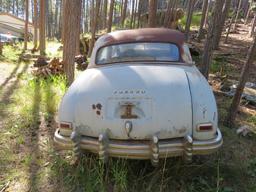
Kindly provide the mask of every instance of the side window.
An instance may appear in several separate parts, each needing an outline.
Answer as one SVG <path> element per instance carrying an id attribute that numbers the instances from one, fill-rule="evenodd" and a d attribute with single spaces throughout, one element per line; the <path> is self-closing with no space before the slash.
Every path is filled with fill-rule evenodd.
<path id="1" fill-rule="evenodd" d="M 192 61 L 192 59 L 189 48 L 187 44 L 184 44 L 183 47 L 184 52 L 182 56 L 183 60 L 187 63 L 191 63 Z"/>

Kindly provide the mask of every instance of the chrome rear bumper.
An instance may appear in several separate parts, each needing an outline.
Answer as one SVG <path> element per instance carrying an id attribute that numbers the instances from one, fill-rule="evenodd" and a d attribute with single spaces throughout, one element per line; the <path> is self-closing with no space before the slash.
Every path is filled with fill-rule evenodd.
<path id="1" fill-rule="evenodd" d="M 89 152 L 99 154 L 100 157 L 105 156 L 118 157 L 130 159 L 151 159 L 154 163 L 158 162 L 159 158 L 164 158 L 174 156 L 184 156 L 187 161 L 191 159 L 192 155 L 198 155 L 209 154 L 215 152 L 219 148 L 220 148 L 223 142 L 222 136 L 220 131 L 218 128 L 215 138 L 210 140 L 193 140 L 189 135 L 184 138 L 162 140 L 158 140 L 157 136 L 153 136 L 152 141 L 118 140 L 112 140 L 108 138 L 102 134 L 97 138 L 82 136 L 79 142 L 80 148 Z M 70 137 L 65 137 L 59 134 L 59 130 L 56 130 L 54 137 L 55 142 L 60 149 L 71 149 L 75 146 Z"/>

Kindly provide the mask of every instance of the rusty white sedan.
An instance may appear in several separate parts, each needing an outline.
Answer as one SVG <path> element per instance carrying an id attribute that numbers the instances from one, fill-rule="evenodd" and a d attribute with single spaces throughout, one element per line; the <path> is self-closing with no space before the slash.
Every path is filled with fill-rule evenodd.
<path id="1" fill-rule="evenodd" d="M 55 133 L 55 142 L 64 149 L 75 149 L 76 155 L 83 151 L 97 153 L 101 159 L 105 159 L 109 156 L 136 159 L 151 159 L 153 164 L 157 164 L 160 158 L 175 156 L 181 156 L 190 161 L 193 155 L 209 154 L 216 151 L 222 144 L 222 136 L 218 126 L 218 119 L 216 103 L 213 93 L 208 83 L 192 61 L 188 47 L 184 41 L 184 35 L 178 31 L 161 28 L 140 29 L 119 31 L 107 34 L 99 38 L 95 45 L 88 69 L 81 74 L 70 87 L 62 100 L 59 110 L 59 127 Z"/>

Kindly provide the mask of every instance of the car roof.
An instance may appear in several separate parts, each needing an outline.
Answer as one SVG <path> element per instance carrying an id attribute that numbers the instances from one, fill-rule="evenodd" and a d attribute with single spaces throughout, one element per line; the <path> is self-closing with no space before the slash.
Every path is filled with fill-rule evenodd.
<path id="1" fill-rule="evenodd" d="M 179 45 L 177 46 L 181 46 L 184 44 L 185 40 L 184 34 L 176 30 L 169 29 L 165 28 L 144 28 L 140 29 L 126 30 L 117 31 L 104 35 L 99 39 L 98 43 L 99 43 L 97 47 L 99 47 L 99 48 L 104 46 L 122 43 L 137 42 L 160 42 L 173 43 Z"/>
<path id="2" fill-rule="evenodd" d="M 125 43 L 148 42 L 156 42 L 171 43 L 176 44 L 179 49 L 180 59 L 179 57 L 179 62 L 184 62 L 182 56 L 184 52 L 183 46 L 185 42 L 185 38 L 184 34 L 176 30 L 169 29 L 165 28 L 141 28 L 143 29 L 139 29 L 125 30 L 112 32 L 104 35 L 99 38 L 95 44 L 88 67 L 89 68 L 99 67 L 101 66 L 96 64 L 95 65 L 96 56 L 99 49 L 106 46 Z"/>

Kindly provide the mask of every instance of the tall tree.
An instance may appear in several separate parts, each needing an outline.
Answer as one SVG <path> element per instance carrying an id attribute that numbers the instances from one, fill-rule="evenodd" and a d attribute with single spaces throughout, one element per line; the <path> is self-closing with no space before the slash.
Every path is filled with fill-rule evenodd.
<path id="1" fill-rule="evenodd" d="M 236 29 L 237 21 L 239 16 L 240 10 L 241 12 L 242 0 L 239 0 L 238 9 L 237 10 L 235 19 L 234 24 L 234 29 Z"/>
<path id="2" fill-rule="evenodd" d="M 29 15 L 29 0 L 25 0 L 25 12 L 26 10 L 25 17 L 25 24 L 24 39 L 24 50 L 27 50 L 27 45 L 29 36 L 28 35 L 28 29 Z"/>
<path id="3" fill-rule="evenodd" d="M 168 25 L 167 26 L 172 28 L 176 28 L 176 24 L 177 10 L 178 0 L 173 0 L 173 5 L 171 11 L 171 16 L 168 21 Z"/>
<path id="4" fill-rule="evenodd" d="M 54 28 L 54 35 L 57 36 L 58 30 L 58 21 L 59 11 L 59 7 L 60 5 L 58 0 L 56 0 L 56 4 L 54 16 L 54 25 L 55 23 Z"/>
<path id="5" fill-rule="evenodd" d="M 218 18 L 220 19 L 216 26 L 216 35 L 214 40 L 213 49 L 215 50 L 219 48 L 219 44 L 221 37 L 222 33 L 225 23 L 226 18 L 227 18 L 231 2 L 231 0 L 225 0 L 225 5 L 220 13 L 221 16 Z"/>
<path id="6" fill-rule="evenodd" d="M 15 15 L 15 1 L 13 0 L 12 5 L 12 14 Z"/>
<path id="7" fill-rule="evenodd" d="M 127 4 L 128 0 L 124 0 L 123 7 L 122 5 L 123 8 L 121 16 L 121 23 L 122 27 L 124 27 L 125 17 L 126 19 L 127 8 Z"/>
<path id="8" fill-rule="evenodd" d="M 71 85 L 74 79 L 74 65 L 76 52 L 79 42 L 80 29 L 81 15 L 82 1 L 80 0 L 71 0 L 73 1 L 67 0 L 63 0 L 63 19 L 65 23 L 63 30 L 63 62 L 65 74 L 67 79 L 68 85 Z"/>
<path id="9" fill-rule="evenodd" d="M 98 19 L 97 19 L 99 16 L 100 4 L 100 0 L 96 0 L 96 5 L 94 6 L 95 5 L 91 5 L 93 6 L 92 8 L 94 9 L 93 14 L 94 14 L 92 18 L 93 18 L 93 20 L 91 30 L 91 37 L 89 49 L 89 54 L 90 56 L 95 42 L 95 39 L 97 27 Z"/>
<path id="10" fill-rule="evenodd" d="M 40 0 L 40 13 L 39 30 L 39 40 L 40 44 L 39 45 L 40 53 L 41 57 L 43 55 L 45 55 L 46 42 L 45 41 L 45 10 L 46 12 L 45 7 L 46 9 L 45 4 L 45 0 Z"/>
<path id="11" fill-rule="evenodd" d="M 3 53 L 3 45 L 1 41 L 0 42 L 0 55 L 4 54 Z"/>
<path id="12" fill-rule="evenodd" d="M 46 6 L 47 4 L 46 8 L 47 7 L 46 11 L 47 9 L 47 15 L 46 19 L 47 17 L 47 23 L 46 21 L 47 25 L 47 33 L 48 39 L 52 39 L 53 35 L 53 19 L 52 4 L 52 0 L 47 0 L 46 3 L 47 1 Z"/>
<path id="13" fill-rule="evenodd" d="M 141 17 L 142 10 L 143 0 L 139 0 L 138 10 L 137 19 L 137 28 L 139 28 L 140 27 Z"/>
<path id="14" fill-rule="evenodd" d="M 169 0 L 167 5 L 167 9 L 164 17 L 164 27 L 168 27 L 170 18 L 172 13 L 173 2 L 175 2 L 173 0 Z"/>
<path id="15" fill-rule="evenodd" d="M 236 16 L 236 12 L 238 8 L 237 6 L 236 9 L 233 13 L 231 20 L 229 24 L 228 29 L 226 33 L 225 41 L 223 42 L 227 43 L 228 41 L 228 37 L 229 35 L 233 24 Z"/>
<path id="16" fill-rule="evenodd" d="M 203 30 L 205 22 L 205 20 L 207 16 L 206 13 L 207 15 L 208 3 L 209 5 L 208 1 L 209 2 L 208 0 L 204 0 L 203 3 L 202 15 L 201 19 L 200 24 L 198 35 L 197 37 L 199 41 L 202 39 L 203 34 Z"/>
<path id="17" fill-rule="evenodd" d="M 248 22 L 248 21 L 250 14 L 252 3 L 252 1 L 249 1 L 248 9 L 246 15 L 244 23 L 245 24 L 249 23 Z"/>
<path id="18" fill-rule="evenodd" d="M 63 40 L 63 30 L 62 30 L 64 27 L 64 23 L 65 23 L 63 19 L 63 8 L 64 4 L 63 6 L 63 0 L 60 0 L 60 7 L 59 22 L 59 28 L 58 32 L 59 36 L 59 40 L 60 38 L 62 42 Z"/>
<path id="19" fill-rule="evenodd" d="M 130 28 L 133 28 L 134 21 L 135 15 L 136 4 L 136 0 L 132 0 L 132 10 L 130 22 Z"/>
<path id="20" fill-rule="evenodd" d="M 250 35 L 252 37 L 254 35 L 256 26 L 256 11 L 254 14 L 254 19 L 252 21 L 252 25 Z"/>
<path id="21" fill-rule="evenodd" d="M 111 32 L 112 24 L 113 16 L 113 12 L 114 8 L 115 0 L 111 0 L 110 5 L 109 13 L 108 17 L 108 21 L 107 32 Z"/>
<path id="22" fill-rule="evenodd" d="M 103 28 L 105 29 L 107 25 L 107 14 L 108 0 L 104 0 L 103 7 Z"/>
<path id="23" fill-rule="evenodd" d="M 148 14 L 149 12 L 148 25 L 150 27 L 156 27 L 156 23 L 157 7 L 157 0 L 149 0 L 149 7 Z"/>
<path id="24" fill-rule="evenodd" d="M 185 38 L 187 42 L 189 38 L 189 36 L 190 28 L 192 19 L 193 13 L 194 8 L 195 0 L 189 0 L 189 2 L 187 10 L 187 17 L 185 29 Z"/>
<path id="25" fill-rule="evenodd" d="M 212 57 L 213 51 L 213 45 L 216 34 L 215 32 L 216 26 L 219 21 L 219 14 L 223 7 L 223 0 L 216 0 L 215 3 L 214 10 L 212 14 L 212 18 L 211 19 L 207 36 L 204 46 L 204 50 L 202 58 L 202 72 L 206 79 L 208 79 L 210 65 Z"/>
<path id="26" fill-rule="evenodd" d="M 227 125 L 231 127 L 232 125 L 233 127 L 234 123 L 238 109 L 242 94 L 247 80 L 249 75 L 250 67 L 255 59 L 256 47 L 256 36 L 254 36 L 254 39 L 252 44 L 248 52 L 247 56 L 246 61 L 243 67 L 239 83 L 237 87 L 236 92 L 233 98 L 229 113 L 227 120 Z"/>
<path id="27" fill-rule="evenodd" d="M 16 16 L 20 15 L 19 14 L 19 2 L 20 1 L 16 0 Z"/>
<path id="28" fill-rule="evenodd" d="M 34 0 L 34 16 L 33 20 L 34 24 L 33 22 L 34 28 L 34 50 L 36 50 L 38 45 L 38 6 L 37 2 L 38 4 L 37 0 Z"/>

